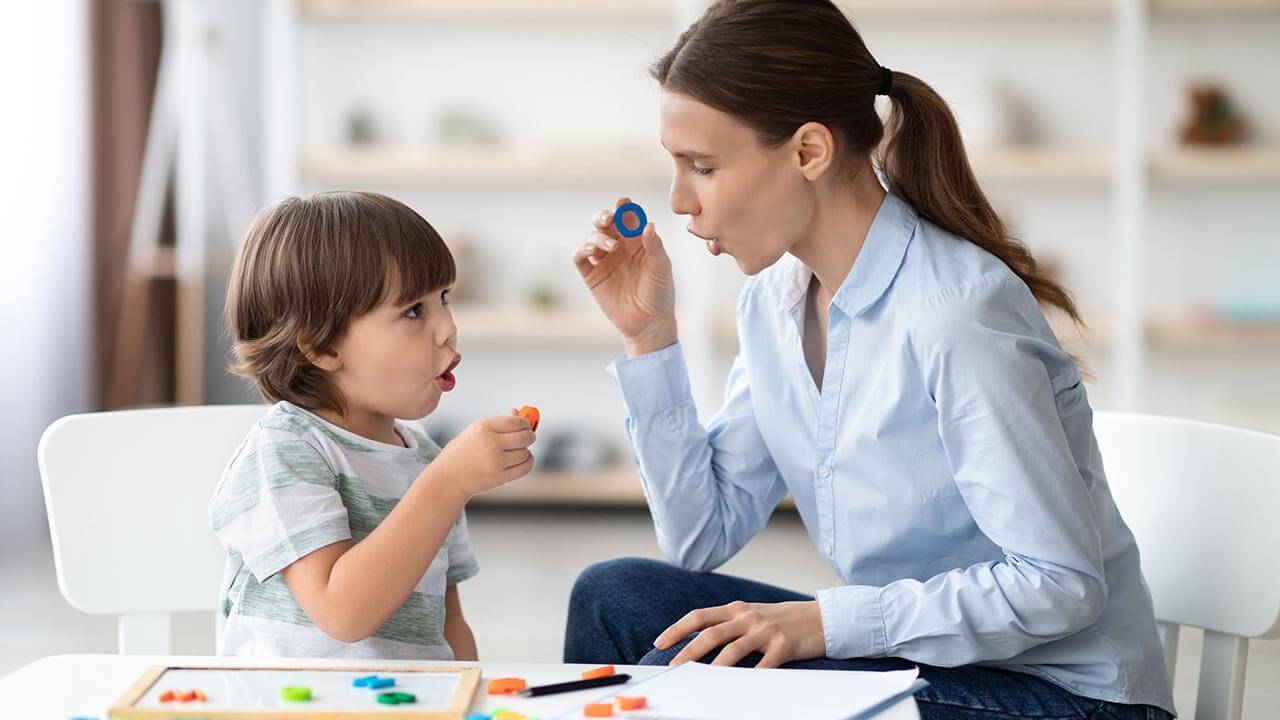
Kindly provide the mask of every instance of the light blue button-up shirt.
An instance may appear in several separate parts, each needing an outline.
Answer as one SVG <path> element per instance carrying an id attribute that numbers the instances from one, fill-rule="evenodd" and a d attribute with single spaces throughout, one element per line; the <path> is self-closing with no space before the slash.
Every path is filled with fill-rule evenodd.
<path id="1" fill-rule="evenodd" d="M 785 493 L 790 492 L 811 538 L 843 584 L 817 592 L 828 658 L 893 656 L 936 666 L 980 664 L 1034 674 L 1082 696 L 1122 703 L 1145 703 L 1174 711 L 1149 593 L 1140 572 L 1138 548 L 1114 504 L 1092 429 L 1092 414 L 1079 370 L 1060 346 L 1028 287 L 996 257 L 926 221 L 897 196 L 888 193 L 848 276 L 830 303 L 825 368 L 821 388 L 811 378 L 802 350 L 805 297 L 812 273 L 791 255 L 746 282 L 736 308 L 740 350 L 728 377 L 725 404 L 704 429 L 697 418 L 680 345 L 612 363 L 629 414 L 627 426 L 661 549 L 674 564 L 706 572 L 726 562 L 760 531 Z"/>

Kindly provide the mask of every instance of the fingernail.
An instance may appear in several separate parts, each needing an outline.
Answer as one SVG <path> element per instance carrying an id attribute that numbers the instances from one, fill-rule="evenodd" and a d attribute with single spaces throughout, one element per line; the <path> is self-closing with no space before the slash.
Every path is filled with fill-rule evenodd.
<path id="1" fill-rule="evenodd" d="M 609 238 L 604 241 L 603 246 L 608 250 L 614 250 L 617 244 L 616 240 Z"/>

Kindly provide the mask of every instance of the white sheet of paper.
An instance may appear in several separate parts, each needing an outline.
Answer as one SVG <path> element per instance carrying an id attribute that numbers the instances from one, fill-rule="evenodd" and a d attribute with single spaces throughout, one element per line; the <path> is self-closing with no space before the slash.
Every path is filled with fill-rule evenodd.
<path id="1" fill-rule="evenodd" d="M 774 720 L 793 717 L 809 720 L 842 720 L 853 717 L 911 688 L 918 675 L 918 669 L 883 672 L 824 670 L 764 669 L 711 666 L 701 663 L 690 662 L 590 702 L 610 702 L 615 695 L 647 697 L 647 709 L 624 713 L 627 718 L 698 720 L 733 718 L 737 720 Z M 582 717 L 580 704 L 565 713 L 561 717 Z"/>

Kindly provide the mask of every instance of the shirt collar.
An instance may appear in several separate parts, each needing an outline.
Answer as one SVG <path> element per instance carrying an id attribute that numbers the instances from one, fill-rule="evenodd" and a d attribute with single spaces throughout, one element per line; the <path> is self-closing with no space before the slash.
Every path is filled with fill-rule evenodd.
<path id="1" fill-rule="evenodd" d="M 868 231 L 863 245 L 850 271 L 831 302 L 849 317 L 854 317 L 867 309 L 882 297 L 896 277 L 915 229 L 918 217 L 914 209 L 891 192 L 887 193 Z M 778 310 L 790 310 L 805 296 L 812 276 L 812 271 L 801 262 L 795 261 L 792 273 L 781 289 Z"/>

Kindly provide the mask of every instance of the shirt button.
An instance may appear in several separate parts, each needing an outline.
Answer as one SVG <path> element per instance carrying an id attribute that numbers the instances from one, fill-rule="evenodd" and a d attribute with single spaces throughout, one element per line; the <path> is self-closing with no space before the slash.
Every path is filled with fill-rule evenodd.
<path id="1" fill-rule="evenodd" d="M 817 472 L 818 476 L 825 479 L 830 476 L 831 472 L 828 466 L 823 465 L 818 467 Z"/>

